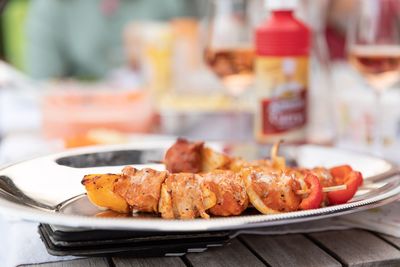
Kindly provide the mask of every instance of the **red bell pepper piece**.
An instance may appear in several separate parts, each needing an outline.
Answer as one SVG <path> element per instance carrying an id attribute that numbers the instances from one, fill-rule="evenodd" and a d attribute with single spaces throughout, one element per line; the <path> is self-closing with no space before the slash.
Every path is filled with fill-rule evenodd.
<path id="1" fill-rule="evenodd" d="M 317 176 L 314 175 L 309 173 L 310 174 L 306 174 L 306 176 L 304 180 L 310 191 L 310 192 L 307 197 L 302 200 L 300 204 L 300 209 L 305 210 L 319 208 L 321 205 L 323 199 L 323 195 L 322 186 Z"/>
<path id="2" fill-rule="evenodd" d="M 336 180 L 340 179 L 344 180 L 347 174 L 348 174 L 354 170 L 348 165 L 339 165 L 341 166 L 336 166 L 329 169 L 331 170 L 329 170 L 331 174 Z"/>
<path id="3" fill-rule="evenodd" d="M 347 189 L 330 192 L 327 193 L 327 197 L 330 205 L 334 205 L 346 203 L 354 196 L 357 191 L 358 187 L 362 184 L 363 179 L 361 173 L 357 171 L 352 171 L 348 173 L 345 176 L 342 180 L 341 177 L 337 177 L 337 184 L 344 184 L 348 187 L 345 188 Z"/>
<path id="4" fill-rule="evenodd" d="M 330 169 L 330 172 L 333 177 L 334 177 L 337 184 L 344 184 L 345 180 L 347 175 L 353 171 L 353 169 L 348 165 L 340 165 L 342 166 L 337 166 Z M 358 177 L 359 186 L 361 186 L 363 182 L 362 176 Z"/>

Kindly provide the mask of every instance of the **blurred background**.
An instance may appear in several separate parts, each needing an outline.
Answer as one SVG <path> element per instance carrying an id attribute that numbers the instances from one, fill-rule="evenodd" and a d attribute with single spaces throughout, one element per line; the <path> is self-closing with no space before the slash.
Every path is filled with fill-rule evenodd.
<path id="1" fill-rule="evenodd" d="M 253 69 L 254 49 L 252 39 L 253 29 L 271 15 L 263 0 L 67 0 L 9 0 L 2 3 L 0 26 L 0 163 L 74 147 L 99 144 L 125 143 L 143 138 L 155 138 L 167 136 L 181 136 L 195 139 L 251 142 L 255 140 L 253 127 L 256 102 L 253 92 Z M 379 122 L 374 114 L 375 94 L 348 62 L 346 51 L 346 35 L 349 19 L 357 12 L 356 0 L 300 0 L 295 15 L 305 22 L 313 32 L 310 60 L 309 100 L 306 142 L 337 146 L 372 153 L 374 125 L 380 124 L 384 156 L 400 163 L 400 91 L 397 83 L 382 93 Z M 241 56 L 232 57 L 231 51 L 220 43 L 235 45 L 235 53 Z M 242 36 L 240 42 L 232 39 L 233 35 Z"/>

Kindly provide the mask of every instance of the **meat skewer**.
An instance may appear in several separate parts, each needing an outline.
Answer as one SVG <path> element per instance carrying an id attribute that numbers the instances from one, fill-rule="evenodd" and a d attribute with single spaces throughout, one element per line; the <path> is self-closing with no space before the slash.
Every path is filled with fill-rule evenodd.
<path id="1" fill-rule="evenodd" d="M 239 176 L 231 171 L 216 171 L 212 173 L 203 174 L 183 173 L 173 174 L 162 172 L 147 168 L 140 170 L 127 166 L 116 180 L 113 174 L 113 180 L 108 178 L 111 174 L 99 175 L 87 175 L 82 179 L 82 184 L 86 187 L 89 199 L 96 205 L 120 212 L 127 212 L 126 209 L 114 209 L 114 207 L 121 207 L 125 201 L 131 207 L 128 211 L 137 212 L 135 211 L 158 213 L 164 218 L 169 219 L 190 219 L 198 217 L 209 218 L 208 212 L 213 215 L 218 216 L 228 216 L 241 214 L 248 207 L 248 198 L 244 183 Z M 109 198 L 110 202 L 98 195 L 100 191 L 106 196 L 115 195 L 115 197 Z M 108 186 L 104 187 L 105 182 L 108 182 Z M 96 188 L 96 184 L 102 185 Z"/>
<path id="2" fill-rule="evenodd" d="M 307 174 L 311 174 L 317 177 L 322 187 L 322 192 L 325 204 L 329 202 L 339 204 L 347 202 L 354 195 L 358 188 L 362 183 L 362 174 L 353 170 L 349 165 L 338 166 L 330 169 L 319 167 L 311 169 L 305 169 L 290 167 L 286 167 L 285 158 L 278 156 L 279 147 L 282 142 L 280 141 L 274 144 L 271 150 L 271 160 L 263 159 L 249 162 L 239 158 L 233 158 L 204 146 L 204 142 L 190 142 L 184 139 L 178 139 L 175 144 L 168 149 L 165 155 L 164 162 L 166 169 L 172 172 L 176 171 L 181 172 L 194 171 L 186 168 L 187 165 L 194 166 L 198 172 L 208 172 L 218 169 L 231 170 L 235 172 L 239 172 L 243 169 L 250 168 L 264 169 L 269 171 L 276 170 L 292 172 L 303 187 L 295 193 L 308 195 L 310 192 L 307 188 L 307 182 L 303 182 Z M 315 179 L 308 177 L 308 183 L 313 180 L 316 183 Z M 185 160 L 190 159 L 190 164 Z"/>
<path id="3" fill-rule="evenodd" d="M 240 158 L 236 158 L 230 157 L 222 153 L 217 152 L 207 147 L 205 147 L 203 142 L 190 142 L 185 139 L 179 138 L 167 151 L 163 161 L 159 162 L 165 164 L 167 170 L 172 173 L 179 172 L 192 172 L 196 173 L 207 172 L 219 169 L 228 169 L 238 173 L 244 168 L 254 167 L 269 170 L 276 169 L 281 170 L 290 169 L 297 172 L 303 172 L 305 171 L 297 168 L 288 168 L 285 162 L 285 158 L 278 155 L 279 148 L 282 141 L 280 141 L 274 144 L 271 149 L 271 160 L 263 159 L 250 162 L 244 160 Z M 323 191 L 328 192 L 346 189 L 347 185 L 337 185 L 333 180 L 333 178 L 327 169 L 323 168 L 315 168 L 311 170 L 320 180 L 323 185 Z M 298 190 L 297 194 L 307 194 L 307 190 Z"/>
<path id="4" fill-rule="evenodd" d="M 156 213 L 167 219 L 178 219 L 209 218 L 209 214 L 217 216 L 239 215 L 251 204 L 262 213 L 266 214 L 318 208 L 325 205 L 346 203 L 354 194 L 362 181 L 361 173 L 353 171 L 348 165 L 328 169 L 319 167 L 314 169 L 286 168 L 284 159 L 277 156 L 279 144 L 272 151 L 271 160 L 259 160 L 251 162 L 232 158 L 205 148 L 201 142 L 193 143 L 181 139 L 167 151 L 165 161 L 168 171 L 158 171 L 147 168 L 139 170 L 129 166 L 124 168 L 120 174 L 86 175 L 81 182 L 86 188 L 88 197 L 93 204 L 119 212 L 149 212 Z M 170 171 L 178 171 L 185 171 L 176 173 Z M 176 160 L 181 156 L 183 160 Z M 188 168 L 194 172 L 187 172 Z"/>
<path id="5" fill-rule="evenodd" d="M 216 170 L 205 174 L 183 173 L 172 174 L 165 171 L 158 171 L 147 168 L 139 170 L 129 166 L 123 169 L 122 174 L 86 175 L 82 182 L 86 187 L 89 199 L 96 205 L 120 212 L 149 212 L 158 214 L 167 219 L 178 219 L 209 218 L 209 214 L 217 216 L 226 216 L 239 215 L 247 208 L 250 203 L 263 214 L 268 214 L 318 208 L 322 205 L 323 197 L 322 187 L 314 174 L 308 174 L 303 178 L 296 177 L 293 173 L 272 171 L 254 168 L 246 168 L 238 173 L 228 170 Z M 303 189 L 301 178 L 309 191 L 305 194 L 298 194 L 297 191 Z"/>

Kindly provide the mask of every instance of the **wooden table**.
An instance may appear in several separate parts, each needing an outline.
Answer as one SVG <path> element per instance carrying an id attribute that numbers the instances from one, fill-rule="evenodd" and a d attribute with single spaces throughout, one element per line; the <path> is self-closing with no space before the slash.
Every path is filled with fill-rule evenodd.
<path id="1" fill-rule="evenodd" d="M 202 266 L 206 267 L 219 266 L 305 266 L 309 267 L 318 266 L 400 266 L 400 238 L 395 238 L 362 230 L 346 230 L 342 231 L 333 231 L 308 234 L 300 234 L 273 236 L 264 236 L 246 235 L 233 239 L 227 247 L 209 248 L 206 252 L 198 253 L 190 253 L 180 257 L 146 258 L 90 258 L 59 262 L 46 263 L 34 265 L 21 265 L 25 266 L 37 266 L 74 267 L 78 266 L 89 267 L 105 267 L 154 266 Z"/>

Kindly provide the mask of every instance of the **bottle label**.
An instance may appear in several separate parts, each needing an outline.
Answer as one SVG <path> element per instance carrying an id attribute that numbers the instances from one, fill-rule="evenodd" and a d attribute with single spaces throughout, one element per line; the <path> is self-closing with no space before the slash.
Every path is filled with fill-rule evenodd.
<path id="1" fill-rule="evenodd" d="M 256 61 L 256 90 L 260 104 L 258 110 L 257 135 L 266 136 L 289 132 L 296 129 L 303 128 L 307 121 L 307 96 L 308 74 L 308 57 L 258 57 Z M 299 136 L 298 139 L 305 138 Z"/>
<path id="2" fill-rule="evenodd" d="M 264 134 L 274 134 L 284 132 L 292 129 L 301 127 L 305 125 L 306 121 L 306 89 L 302 89 L 298 96 L 294 97 L 286 98 L 280 98 L 264 99 L 261 101 L 262 125 L 262 130 Z"/>

